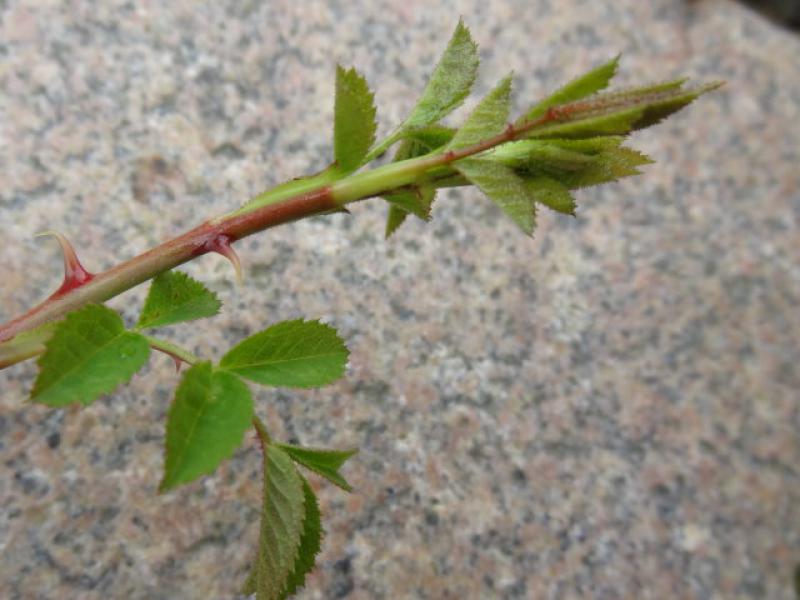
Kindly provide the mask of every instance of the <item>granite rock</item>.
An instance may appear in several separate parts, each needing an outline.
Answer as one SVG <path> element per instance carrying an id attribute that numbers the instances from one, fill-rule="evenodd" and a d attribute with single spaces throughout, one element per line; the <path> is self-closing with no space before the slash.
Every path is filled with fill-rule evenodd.
<path id="1" fill-rule="evenodd" d="M 174 327 L 165 333 L 204 356 L 218 356 L 228 345 L 273 321 L 305 315 L 337 325 L 353 352 L 348 374 L 340 384 L 315 392 L 257 391 L 258 410 L 280 439 L 318 445 L 362 448 L 345 470 L 356 491 L 349 496 L 315 479 L 327 525 L 323 554 L 300 598 L 639 598 L 792 598 L 792 572 L 800 558 L 800 116 L 800 40 L 733 2 L 664 0 L 397 2 L 52 2 L 0 2 L 0 321 L 12 317 L 53 290 L 60 266 L 55 244 L 32 234 L 52 227 L 70 236 L 90 270 L 104 269 L 244 200 L 272 184 L 323 167 L 330 156 L 334 65 L 357 65 L 376 89 L 382 131 L 399 122 L 414 101 L 459 15 L 471 25 L 484 59 L 479 93 L 512 68 L 518 74 L 517 109 L 593 65 L 622 51 L 622 84 L 686 74 L 702 79 L 726 79 L 729 85 L 658 128 L 635 136 L 637 145 L 658 160 L 641 178 L 580 193 L 577 219 L 542 213 L 536 238 L 528 240 L 474 191 L 453 192 L 439 199 L 432 224 L 410 223 L 388 242 L 382 240 L 384 206 L 372 201 L 352 211 L 282 227 L 239 244 L 248 279 L 238 288 L 224 260 L 208 256 L 185 268 L 220 293 L 227 308 L 206 327 Z M 252 439 L 213 476 L 158 496 L 165 416 L 176 380 L 170 360 L 157 356 L 132 384 L 82 410 L 53 410 L 24 403 L 35 369 L 29 362 L 0 373 L 0 598 L 168 599 L 234 598 L 255 548 L 260 491 L 259 452 Z M 132 323 L 144 293 L 138 289 L 109 303 Z"/>

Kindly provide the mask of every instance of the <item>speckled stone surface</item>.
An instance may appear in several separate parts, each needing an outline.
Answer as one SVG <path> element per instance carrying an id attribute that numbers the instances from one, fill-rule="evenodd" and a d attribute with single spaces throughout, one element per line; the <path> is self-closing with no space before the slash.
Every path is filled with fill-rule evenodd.
<path id="1" fill-rule="evenodd" d="M 459 14 L 471 25 L 485 61 L 479 93 L 511 68 L 518 74 L 517 108 L 590 66 L 623 51 L 622 83 L 682 75 L 729 80 L 728 86 L 635 142 L 659 161 L 643 177 L 580 194 L 578 219 L 542 213 L 536 239 L 527 239 L 475 192 L 452 193 L 439 200 L 432 224 L 411 223 L 389 242 L 382 240 L 383 205 L 356 206 L 353 217 L 335 215 L 283 227 L 240 244 L 248 281 L 238 288 L 224 260 L 209 256 L 186 269 L 221 293 L 227 308 L 209 325 L 175 327 L 166 334 L 211 358 L 245 335 L 283 317 L 321 317 L 339 327 L 353 352 L 346 380 L 320 392 L 257 391 L 258 409 L 278 438 L 316 445 L 361 447 L 345 474 L 357 490 L 349 496 L 315 479 L 327 525 L 324 550 L 301 598 L 791 599 L 791 572 L 800 560 L 800 104 L 800 39 L 731 2 L 662 0 L 469 2 L 52 2 L 0 2 L 0 320 L 12 317 L 54 288 L 61 262 L 54 243 L 32 234 L 53 227 L 71 236 L 90 270 L 103 269 L 240 202 L 267 186 L 322 167 L 330 156 L 334 64 L 358 65 L 376 90 L 383 131 L 399 121 L 412 104 Z M 83 410 L 52 410 L 24 403 L 35 369 L 29 362 L 0 373 L 0 597 L 11 599 L 233 599 L 255 548 L 260 490 L 259 453 L 253 438 L 215 476 L 158 497 L 164 418 L 176 380 L 170 360 L 156 356 L 131 385 Z M 137 290 L 110 303 L 133 321 L 144 291 Z"/>

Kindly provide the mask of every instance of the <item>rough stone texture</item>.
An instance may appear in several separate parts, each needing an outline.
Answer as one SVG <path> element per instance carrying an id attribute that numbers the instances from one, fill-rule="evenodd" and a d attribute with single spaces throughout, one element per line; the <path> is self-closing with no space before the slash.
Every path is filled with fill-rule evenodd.
<path id="1" fill-rule="evenodd" d="M 209 325 L 172 328 L 168 334 L 207 357 L 275 319 L 320 316 L 339 327 L 354 352 L 346 380 L 321 392 L 258 391 L 258 408 L 278 438 L 320 445 L 362 447 L 345 472 L 357 491 L 349 496 L 315 479 L 328 529 L 320 562 L 301 598 L 792 598 L 791 572 L 800 559 L 800 352 L 800 40 L 730 1 L 456 2 L 52 2 L 0 2 L 0 229 L 3 237 L 0 319 L 10 318 L 54 288 L 60 263 L 54 243 L 31 235 L 53 227 L 72 237 L 89 269 L 104 269 L 282 180 L 320 168 L 330 156 L 334 64 L 357 64 L 376 89 L 384 132 L 407 112 L 460 13 L 481 43 L 484 66 L 479 92 L 512 67 L 519 75 L 518 108 L 580 71 L 622 50 L 624 83 L 686 74 L 728 80 L 728 87 L 635 141 L 659 161 L 641 178 L 581 194 L 578 219 L 543 213 L 535 240 L 527 239 L 475 192 L 451 193 L 439 201 L 432 224 L 411 223 L 389 242 L 382 241 L 383 206 L 375 202 L 354 208 L 354 217 L 332 216 L 286 226 L 240 244 L 248 281 L 237 288 L 225 261 L 209 256 L 186 269 L 220 292 L 228 307 Z M 0 373 L 0 598 L 172 599 L 233 598 L 255 546 L 260 488 L 259 454 L 253 439 L 214 476 L 158 497 L 164 417 L 176 380 L 170 360 L 157 356 L 133 383 L 86 409 L 61 411 L 23 404 L 35 369 L 29 362 Z M 143 292 L 138 290 L 110 303 L 134 320 Z"/>

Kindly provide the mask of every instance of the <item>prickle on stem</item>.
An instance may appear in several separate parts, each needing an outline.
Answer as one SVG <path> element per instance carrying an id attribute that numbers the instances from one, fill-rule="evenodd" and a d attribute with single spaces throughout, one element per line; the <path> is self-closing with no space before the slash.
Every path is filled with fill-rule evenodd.
<path id="1" fill-rule="evenodd" d="M 67 238 L 61 233 L 54 231 L 45 231 L 34 236 L 39 237 L 49 236 L 54 237 L 61 247 L 64 261 L 64 277 L 62 285 L 53 293 L 53 297 L 58 296 L 81 286 L 93 279 L 94 275 L 83 267 L 74 248 Z"/>
<path id="2" fill-rule="evenodd" d="M 226 258 L 233 266 L 236 274 L 236 279 L 239 284 L 243 284 L 243 276 L 240 258 L 232 246 L 232 241 L 229 236 L 222 234 L 215 237 L 209 244 L 209 251 L 215 252 Z"/>

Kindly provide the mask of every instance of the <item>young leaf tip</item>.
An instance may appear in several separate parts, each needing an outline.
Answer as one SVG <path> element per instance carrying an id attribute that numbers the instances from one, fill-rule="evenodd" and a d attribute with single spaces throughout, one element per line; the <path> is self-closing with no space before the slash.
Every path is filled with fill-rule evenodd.
<path id="1" fill-rule="evenodd" d="M 64 276 L 62 284 L 52 296 L 58 296 L 78 287 L 93 279 L 94 275 L 85 269 L 81 263 L 74 248 L 67 238 L 62 234 L 56 231 L 48 230 L 38 234 L 34 237 L 45 237 L 47 236 L 55 238 L 62 250 L 64 265 Z"/>

